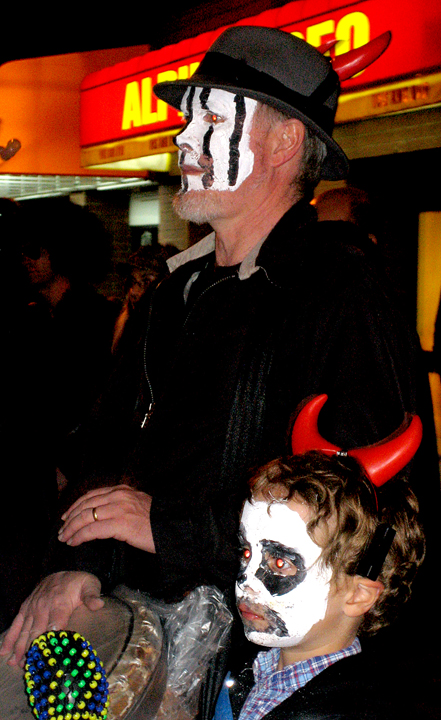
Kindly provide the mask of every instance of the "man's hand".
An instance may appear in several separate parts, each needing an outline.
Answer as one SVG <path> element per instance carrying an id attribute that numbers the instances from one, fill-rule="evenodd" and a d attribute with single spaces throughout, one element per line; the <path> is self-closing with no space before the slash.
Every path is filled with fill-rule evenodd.
<path id="1" fill-rule="evenodd" d="M 17 615 L 5 636 L 0 651 L 0 656 L 11 655 L 8 661 L 9 665 L 24 665 L 24 654 L 34 639 L 43 633 L 51 629 L 61 629 L 66 627 L 74 610 L 84 604 L 90 610 L 97 610 L 103 606 L 104 602 L 100 597 L 101 583 L 95 576 L 84 572 L 58 572 L 47 577 L 39 584 L 33 592 L 23 603 Z"/>
<path id="2" fill-rule="evenodd" d="M 154 553 L 155 549 L 150 522 L 151 497 L 126 485 L 120 485 L 115 487 L 101 488 L 92 491 L 79 498 L 67 511 L 62 517 L 64 523 L 59 533 L 59 540 L 75 547 L 90 540 L 112 538 L 127 543 L 139 549 L 149 552 Z"/>

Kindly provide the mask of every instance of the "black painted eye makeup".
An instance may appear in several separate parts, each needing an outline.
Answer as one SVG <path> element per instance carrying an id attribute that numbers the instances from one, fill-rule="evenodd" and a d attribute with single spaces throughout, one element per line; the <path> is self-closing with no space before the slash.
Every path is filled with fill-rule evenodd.
<path id="1" fill-rule="evenodd" d="M 246 579 L 246 570 L 252 555 L 250 546 L 249 545 L 245 538 L 245 534 L 243 526 L 241 526 L 239 532 L 238 541 L 239 539 L 239 545 L 238 549 L 239 551 L 240 565 L 237 579 L 237 583 L 242 584 Z"/>
<path id="2" fill-rule="evenodd" d="M 303 556 L 298 553 L 294 549 L 277 542 L 269 540 L 262 540 L 262 560 L 256 573 L 256 577 L 260 580 L 271 594 L 277 596 L 283 595 L 289 592 L 299 585 L 306 577 L 307 573 Z"/>

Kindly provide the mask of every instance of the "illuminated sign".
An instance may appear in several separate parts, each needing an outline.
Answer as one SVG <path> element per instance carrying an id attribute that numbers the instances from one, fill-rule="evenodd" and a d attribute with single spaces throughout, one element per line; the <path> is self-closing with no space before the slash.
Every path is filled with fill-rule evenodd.
<path id="1" fill-rule="evenodd" d="M 338 41 L 333 52 L 338 55 L 363 44 L 387 30 L 392 30 L 392 43 L 382 57 L 359 75 L 343 83 L 342 103 L 346 94 L 370 89 L 379 112 L 393 111 L 395 105 L 413 101 L 415 106 L 431 101 L 423 96 L 430 94 L 430 88 L 413 80 L 399 89 L 399 103 L 394 103 L 398 95 L 392 97 L 372 90 L 384 83 L 414 77 L 418 73 L 428 73 L 441 70 L 441 3 L 432 0 L 418 5 L 412 0 L 402 0 L 398 9 L 395 3 L 382 0 L 367 0 L 349 3 L 342 0 L 306 0 L 301 3 L 294 1 L 276 9 L 272 9 L 237 23 L 276 27 L 297 35 L 316 47 L 333 38 Z M 81 144 L 82 148 L 153 134 L 174 132 L 183 123 L 180 114 L 153 95 L 153 86 L 158 82 L 191 77 L 208 48 L 224 28 L 213 31 L 89 75 L 83 82 L 81 89 Z"/>
<path id="2" fill-rule="evenodd" d="M 340 99 L 336 117 L 336 123 L 343 123 L 386 114 L 404 112 L 421 107 L 441 104 L 441 73 L 435 73 L 423 77 L 390 83 L 386 85 L 343 95 Z"/>

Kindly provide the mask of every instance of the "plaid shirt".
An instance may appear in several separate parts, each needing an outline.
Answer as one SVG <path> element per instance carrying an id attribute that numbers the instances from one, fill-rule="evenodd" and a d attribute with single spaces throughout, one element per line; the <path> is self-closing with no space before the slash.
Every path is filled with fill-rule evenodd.
<path id="1" fill-rule="evenodd" d="M 258 720 L 266 715 L 275 707 L 307 683 L 314 677 L 331 665 L 339 660 L 361 652 L 361 646 L 357 637 L 353 644 L 343 650 L 333 653 L 312 658 L 286 666 L 281 671 L 277 669 L 281 649 L 275 648 L 259 653 L 253 665 L 255 684 L 248 696 L 240 713 L 239 720 Z"/>

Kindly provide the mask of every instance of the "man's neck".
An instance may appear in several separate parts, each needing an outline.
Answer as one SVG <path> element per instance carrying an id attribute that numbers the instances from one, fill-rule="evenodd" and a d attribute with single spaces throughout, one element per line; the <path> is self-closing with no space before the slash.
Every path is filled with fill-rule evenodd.
<path id="1" fill-rule="evenodd" d="M 261 207 L 250 215 L 238 218 L 221 218 L 211 223 L 215 233 L 215 243 L 216 263 L 221 266 L 229 266 L 241 263 L 251 250 L 268 235 L 293 203 L 292 199 L 283 199 L 276 205 L 271 206 L 266 203 L 265 207 Z"/>
<path id="2" fill-rule="evenodd" d="M 65 276 L 55 275 L 44 287 L 40 288 L 39 292 L 42 297 L 43 296 L 53 310 L 70 288 L 70 282 Z"/>

